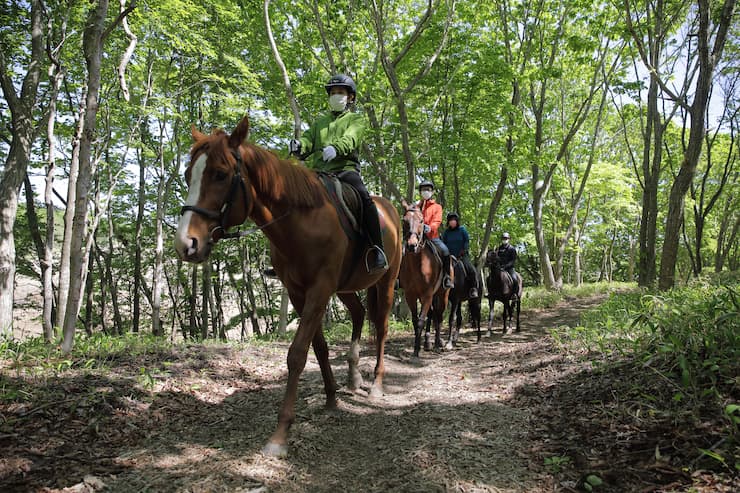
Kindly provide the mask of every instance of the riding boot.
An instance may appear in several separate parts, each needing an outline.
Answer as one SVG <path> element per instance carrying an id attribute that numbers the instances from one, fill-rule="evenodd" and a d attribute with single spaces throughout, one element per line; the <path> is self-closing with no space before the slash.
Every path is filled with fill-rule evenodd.
<path id="1" fill-rule="evenodd" d="M 364 225 L 368 235 L 371 244 L 368 258 L 366 258 L 366 265 L 368 272 L 379 270 L 384 270 L 388 268 L 388 264 L 386 256 L 384 252 L 382 234 L 380 226 L 377 208 L 373 202 L 365 208 L 364 214 Z"/>
<path id="2" fill-rule="evenodd" d="M 445 289 L 450 289 L 454 287 L 453 282 L 450 276 L 451 266 L 451 259 L 450 255 L 444 255 L 442 258 L 443 270 L 443 274 L 442 287 Z"/>

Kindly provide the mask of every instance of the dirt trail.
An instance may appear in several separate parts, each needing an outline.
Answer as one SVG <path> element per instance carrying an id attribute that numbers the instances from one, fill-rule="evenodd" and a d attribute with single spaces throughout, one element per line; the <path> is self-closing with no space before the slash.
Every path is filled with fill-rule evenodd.
<path id="1" fill-rule="evenodd" d="M 292 428 L 289 456 L 285 459 L 266 458 L 259 452 L 273 429 L 284 386 L 287 343 L 240 347 L 201 345 L 149 355 L 122 355 L 104 371 L 66 370 L 53 377 L 18 377 L 6 360 L 1 367 L 5 388 L 25 388 L 31 398 L 0 407 L 3 424 L 0 428 L 0 491 L 55 491 L 74 486 L 74 491 L 97 491 L 104 482 L 107 491 L 139 491 L 436 492 L 531 492 L 559 490 L 556 480 L 544 471 L 537 444 L 530 441 L 532 409 L 515 398 L 523 386 L 545 387 L 584 367 L 565 360 L 551 349 L 545 333 L 549 327 L 577 323 L 580 312 L 599 302 L 599 298 L 564 303 L 552 310 L 523 312 L 521 333 L 501 337 L 500 332 L 476 345 L 473 331 L 464 329 L 457 350 L 440 353 L 424 352 L 419 359 L 411 359 L 412 333 L 392 337 L 388 345 L 385 396 L 377 400 L 340 391 L 338 411 L 325 412 L 320 370 L 312 353 L 300 385 L 296 424 Z M 346 344 L 331 347 L 333 369 L 339 384 L 347 381 Z M 372 346 L 365 344 L 360 368 L 368 384 L 374 363 Z"/>

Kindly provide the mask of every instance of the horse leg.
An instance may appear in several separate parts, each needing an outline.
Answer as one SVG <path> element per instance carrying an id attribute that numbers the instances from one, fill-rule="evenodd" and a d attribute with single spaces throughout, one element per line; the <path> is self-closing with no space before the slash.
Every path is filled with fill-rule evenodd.
<path id="1" fill-rule="evenodd" d="M 350 348 L 347 357 L 349 369 L 348 370 L 348 387 L 350 391 L 357 391 L 363 384 L 363 379 L 358 367 L 360 356 L 360 343 L 362 330 L 366 312 L 360 300 L 359 296 L 355 293 L 338 293 L 337 296 L 348 309 L 352 319 L 352 332 Z M 370 293 L 368 290 L 368 301 L 370 304 Z"/>
<path id="2" fill-rule="evenodd" d="M 420 352 L 421 344 L 421 327 L 419 323 L 417 300 L 407 293 L 405 296 L 407 304 L 410 310 L 412 318 L 412 322 L 414 330 L 414 357 L 418 357 Z"/>
<path id="3" fill-rule="evenodd" d="M 463 326 L 462 317 L 462 301 L 458 301 L 456 309 L 456 328 L 454 337 L 452 342 L 455 344 L 459 341 L 458 340 L 461 328 Z"/>
<path id="4" fill-rule="evenodd" d="M 431 323 L 434 316 L 432 305 L 433 299 L 433 295 L 428 297 L 428 299 L 422 300 L 421 313 L 419 321 L 419 331 L 424 330 L 424 349 L 428 351 L 432 350 L 431 341 L 429 340 Z"/>
<path id="5" fill-rule="evenodd" d="M 309 346 L 319 330 L 330 295 L 324 294 L 312 294 L 300 310 L 301 316 L 301 321 L 289 349 L 287 358 L 288 372 L 288 380 L 285 393 L 278 416 L 278 426 L 263 449 L 264 454 L 274 456 L 285 457 L 288 451 L 287 440 L 289 429 L 295 419 L 295 405 L 299 378 L 305 366 Z M 308 293 L 315 293 L 320 290 L 320 286 L 313 289 L 308 289 Z M 291 300 L 297 298 L 292 295 Z"/>
<path id="6" fill-rule="evenodd" d="M 510 305 L 510 301 L 508 300 L 504 300 L 503 303 L 503 311 L 502 315 L 503 323 L 503 334 L 507 334 L 507 319 L 509 318 L 510 310 L 511 310 Z"/>
<path id="7" fill-rule="evenodd" d="M 320 367 L 326 395 L 326 408 L 331 409 L 335 409 L 337 405 L 336 398 L 336 394 L 337 386 L 333 374 L 329 360 L 329 350 L 323 333 L 323 329 L 319 327 L 312 341 L 312 345 Z"/>
<path id="8" fill-rule="evenodd" d="M 521 301 L 519 297 L 517 297 L 516 304 L 516 329 L 515 329 L 517 333 L 520 332 L 520 313 Z"/>
<path id="9" fill-rule="evenodd" d="M 445 346 L 445 350 L 452 350 L 454 344 L 457 340 L 457 336 L 455 328 L 453 324 L 453 320 L 461 303 L 458 300 L 453 298 L 453 300 L 449 303 L 451 304 L 449 316 L 448 318 L 449 332 L 448 340 Z M 457 330 L 459 330 L 460 319 L 458 317 L 457 322 Z"/>
<path id="10" fill-rule="evenodd" d="M 495 301 L 492 296 L 488 298 L 489 306 L 489 311 L 488 324 L 487 337 L 491 337 L 492 333 L 492 329 L 494 317 Z"/>
<path id="11" fill-rule="evenodd" d="M 376 363 L 374 375 L 374 380 L 370 392 L 370 398 L 379 397 L 383 395 L 384 359 L 384 350 L 388 332 L 388 320 L 393 302 L 393 283 L 396 281 L 390 276 L 385 276 L 380 282 L 368 290 L 368 295 L 370 310 L 370 317 L 375 328 L 376 338 Z"/>
<path id="12" fill-rule="evenodd" d="M 435 304 L 438 305 L 433 308 L 434 315 L 435 331 L 435 341 L 434 345 L 435 349 L 441 349 L 443 346 L 441 336 L 441 327 L 446 306 L 445 300 L 441 295 Z"/>

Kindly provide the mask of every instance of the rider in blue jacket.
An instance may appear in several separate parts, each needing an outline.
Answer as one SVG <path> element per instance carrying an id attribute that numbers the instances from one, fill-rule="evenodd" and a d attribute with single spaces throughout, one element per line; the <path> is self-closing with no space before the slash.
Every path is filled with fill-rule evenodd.
<path id="1" fill-rule="evenodd" d="M 454 212 L 447 213 L 447 227 L 442 235 L 442 240 L 448 248 L 451 254 L 456 256 L 463 264 L 466 275 L 466 282 L 470 287 L 469 298 L 478 298 L 478 279 L 477 272 L 469 257 L 469 235 L 465 227 L 459 224 L 459 215 Z"/>

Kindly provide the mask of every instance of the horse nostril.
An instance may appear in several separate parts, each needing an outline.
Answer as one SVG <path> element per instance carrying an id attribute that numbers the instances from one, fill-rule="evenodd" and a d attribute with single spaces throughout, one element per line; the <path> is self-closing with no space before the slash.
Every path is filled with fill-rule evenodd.
<path id="1" fill-rule="evenodd" d="M 192 237 L 194 238 L 191 238 L 191 244 L 186 253 L 187 253 L 188 257 L 193 255 L 197 252 L 198 242 L 197 238 Z"/>

